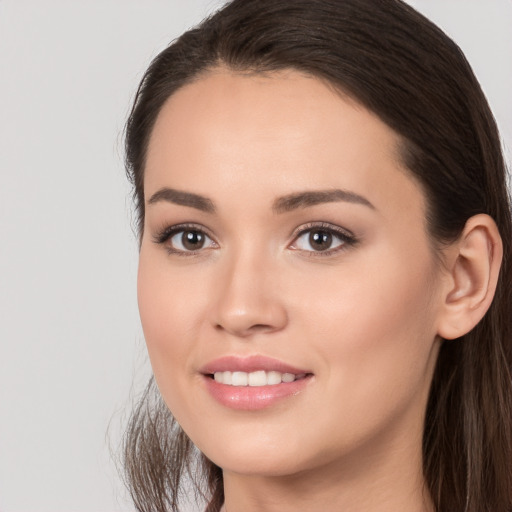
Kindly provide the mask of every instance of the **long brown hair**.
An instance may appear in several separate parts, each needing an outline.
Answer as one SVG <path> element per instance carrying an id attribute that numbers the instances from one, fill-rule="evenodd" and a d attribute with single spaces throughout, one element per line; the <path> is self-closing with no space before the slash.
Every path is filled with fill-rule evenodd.
<path id="1" fill-rule="evenodd" d="M 128 175 L 133 185 L 141 236 L 144 223 L 144 169 L 147 146 L 155 120 L 165 101 L 179 88 L 221 65 L 236 71 L 260 73 L 291 68 L 321 78 L 370 109 L 402 137 L 402 157 L 408 169 L 423 188 L 428 204 L 427 218 L 429 233 L 435 246 L 455 240 L 470 217 L 483 212 L 495 219 L 504 243 L 504 257 L 495 298 L 485 317 L 471 332 L 457 340 L 442 342 L 427 408 L 423 442 L 424 475 L 437 512 L 510 512 L 512 508 L 512 235 L 510 200 L 507 192 L 506 171 L 497 128 L 484 95 L 461 50 L 440 29 L 400 0 L 234 0 L 193 30 L 189 30 L 156 57 L 142 79 L 126 128 L 126 162 Z M 209 502 L 209 511 L 218 511 L 223 502 L 222 470 L 198 452 L 163 404 L 152 380 L 132 417 L 125 440 L 125 465 L 128 484 L 138 511 L 151 512 L 178 511 L 183 485 L 191 480 L 197 493 Z"/>

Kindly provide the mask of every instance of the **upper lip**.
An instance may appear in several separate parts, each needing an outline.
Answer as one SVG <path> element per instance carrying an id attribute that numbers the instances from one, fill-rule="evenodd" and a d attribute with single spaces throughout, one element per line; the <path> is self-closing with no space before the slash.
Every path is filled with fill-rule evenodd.
<path id="1" fill-rule="evenodd" d="M 244 357 L 231 355 L 218 358 L 206 364 L 200 369 L 200 373 L 207 375 L 225 371 L 238 371 L 250 373 L 257 371 L 276 371 L 282 373 L 289 373 L 297 375 L 312 373 L 307 370 L 295 367 L 276 359 L 261 355 L 244 356 Z"/>

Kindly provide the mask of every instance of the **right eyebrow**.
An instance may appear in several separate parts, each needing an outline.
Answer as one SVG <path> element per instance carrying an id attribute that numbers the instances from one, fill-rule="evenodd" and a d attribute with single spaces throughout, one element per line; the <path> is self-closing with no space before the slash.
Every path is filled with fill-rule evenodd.
<path id="1" fill-rule="evenodd" d="M 148 205 L 152 205 L 159 202 L 164 201 L 183 206 L 194 208 L 207 213 L 214 213 L 216 210 L 215 206 L 212 200 L 204 196 L 165 187 L 160 189 L 151 196 L 147 202 Z"/>

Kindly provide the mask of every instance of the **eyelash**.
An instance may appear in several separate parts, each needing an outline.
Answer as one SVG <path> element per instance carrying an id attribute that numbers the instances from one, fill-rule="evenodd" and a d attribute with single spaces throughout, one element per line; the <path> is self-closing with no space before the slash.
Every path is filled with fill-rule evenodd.
<path id="1" fill-rule="evenodd" d="M 292 236 L 293 240 L 289 247 L 293 250 L 300 251 L 310 257 L 327 257 L 346 250 L 350 247 L 354 246 L 358 243 L 358 239 L 349 231 L 332 224 L 323 222 L 313 222 L 301 226 L 295 230 Z M 315 231 L 327 233 L 340 241 L 340 245 L 324 251 L 319 251 L 298 249 L 293 247 L 300 238 Z M 204 227 L 196 224 L 177 224 L 179 225 L 168 226 L 154 236 L 153 241 L 158 244 L 162 245 L 167 243 L 172 237 L 181 232 L 185 232 L 189 231 L 204 235 L 208 238 L 218 247 L 214 239 Z M 197 250 L 185 251 L 168 245 L 167 250 L 169 254 L 187 257 L 196 255 L 209 248 L 201 248 Z"/>
<path id="2" fill-rule="evenodd" d="M 153 241 L 158 244 L 162 245 L 169 241 L 172 237 L 181 232 L 195 232 L 203 235 L 207 237 L 217 245 L 213 238 L 204 227 L 194 224 L 177 224 L 179 225 L 168 226 L 154 236 Z M 176 249 L 169 245 L 166 248 L 169 254 L 181 256 L 194 256 L 205 250 L 203 247 L 198 250 L 192 251 L 187 251 Z"/>
<path id="3" fill-rule="evenodd" d="M 296 250 L 301 251 L 307 255 L 307 257 L 329 257 L 344 251 L 358 243 L 358 239 L 349 231 L 333 224 L 322 222 L 313 222 L 301 226 L 294 232 L 292 245 L 296 243 L 299 239 L 301 237 L 314 232 L 323 232 L 331 235 L 339 240 L 341 244 L 333 248 L 322 251 L 310 251 L 292 248 L 292 250 Z"/>

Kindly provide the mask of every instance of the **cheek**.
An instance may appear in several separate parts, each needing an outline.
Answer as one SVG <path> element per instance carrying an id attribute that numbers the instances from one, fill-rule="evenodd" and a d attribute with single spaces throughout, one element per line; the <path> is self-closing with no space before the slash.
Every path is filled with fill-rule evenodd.
<path id="1" fill-rule="evenodd" d="M 426 386 L 431 372 L 431 352 L 435 336 L 435 310 L 432 298 L 432 267 L 429 259 L 402 259 L 395 254 L 386 259 L 381 255 L 379 264 L 367 265 L 363 264 L 355 270 L 349 264 L 327 280 L 321 294 L 311 292 L 316 289 L 311 285 L 308 300 L 300 306 L 306 319 L 303 328 L 308 334 L 307 339 L 313 340 L 325 364 L 325 373 L 334 384 L 333 389 L 349 384 L 355 398 L 382 396 L 375 390 L 400 388 L 412 390 L 415 386 Z M 305 297 L 299 290 L 295 290 L 295 296 Z"/>
<path id="2" fill-rule="evenodd" d="M 188 272 L 176 271 L 162 255 L 145 254 L 143 249 L 140 254 L 138 278 L 138 299 L 140 316 L 148 352 L 154 376 L 163 399 L 180 424 L 187 419 L 192 425 L 201 424 L 202 420 L 199 412 L 190 401 L 191 351 L 194 346 L 193 340 L 198 338 L 199 332 L 204 324 L 203 315 L 206 305 L 206 296 L 200 288 L 200 281 L 196 279 L 191 280 Z"/>
<path id="3" fill-rule="evenodd" d="M 138 302 L 141 321 L 151 363 L 159 386 L 164 385 L 163 380 L 176 379 L 180 373 L 173 370 L 187 367 L 190 339 L 195 337 L 202 324 L 201 317 L 206 305 L 206 297 L 200 288 L 198 280 L 192 281 L 186 272 L 180 272 L 173 269 L 162 255 L 155 256 L 142 248 L 140 256 L 138 275 Z"/>

